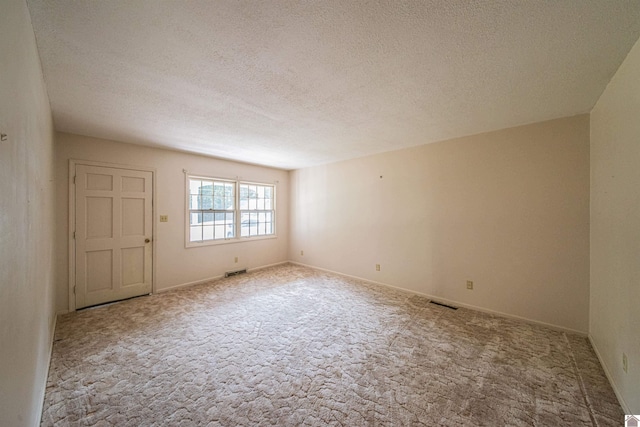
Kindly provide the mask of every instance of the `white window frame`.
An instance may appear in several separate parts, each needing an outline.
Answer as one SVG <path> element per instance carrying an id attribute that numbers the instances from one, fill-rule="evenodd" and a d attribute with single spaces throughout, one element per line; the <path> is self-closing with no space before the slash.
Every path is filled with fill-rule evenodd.
<path id="1" fill-rule="evenodd" d="M 236 211 L 238 215 L 237 225 L 238 227 L 238 231 L 237 236 L 242 239 L 243 238 L 257 239 L 275 237 L 276 233 L 276 185 L 274 184 L 244 181 L 238 181 L 237 194 L 238 207 Z M 242 209 L 241 202 L 241 185 L 250 186 L 258 186 L 260 187 L 271 188 L 272 192 L 271 202 L 272 204 L 271 209 L 262 208 L 264 209 Z M 272 220 L 271 225 L 272 232 L 268 234 L 263 234 L 242 236 L 243 212 L 248 214 L 255 213 L 257 214 L 270 212 Z M 259 232 L 259 225 L 257 227 Z"/>
<path id="2" fill-rule="evenodd" d="M 276 197 L 277 187 L 276 183 L 271 183 L 247 181 L 196 174 L 190 174 L 185 169 L 185 218 L 184 222 L 185 238 L 185 247 L 190 248 L 233 243 L 237 243 L 243 241 L 268 239 L 277 238 L 276 229 Z M 232 237 L 228 237 L 198 241 L 191 241 L 191 226 L 190 222 L 191 214 L 190 204 L 191 192 L 190 186 L 191 180 L 205 180 L 215 182 L 233 183 L 234 187 L 234 210 L 224 210 L 219 212 L 233 212 L 234 218 L 234 232 Z M 272 234 L 241 236 L 242 229 L 240 203 L 240 185 L 252 185 L 268 187 L 272 187 Z M 210 210 L 214 214 L 220 210 Z M 245 208 L 245 212 L 250 211 Z"/>

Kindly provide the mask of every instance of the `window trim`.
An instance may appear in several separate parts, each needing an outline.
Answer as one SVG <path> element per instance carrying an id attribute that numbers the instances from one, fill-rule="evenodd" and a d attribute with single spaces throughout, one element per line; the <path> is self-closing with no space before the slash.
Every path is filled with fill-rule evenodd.
<path id="1" fill-rule="evenodd" d="M 277 211 L 276 207 L 277 191 L 277 182 L 272 183 L 255 181 L 247 181 L 241 180 L 237 177 L 234 179 L 219 177 L 208 176 L 203 174 L 193 174 L 183 169 L 185 176 L 184 190 L 185 188 L 184 201 L 185 205 L 184 228 L 185 248 L 192 248 L 237 243 L 249 241 L 271 239 L 277 238 L 277 230 L 276 223 Z M 234 212 L 234 237 L 199 241 L 190 241 L 190 179 L 234 183 L 234 210 L 226 212 Z M 271 210 L 273 213 L 273 233 L 268 235 L 246 236 L 241 236 L 240 203 L 240 184 L 267 186 L 273 188 L 273 205 Z"/>

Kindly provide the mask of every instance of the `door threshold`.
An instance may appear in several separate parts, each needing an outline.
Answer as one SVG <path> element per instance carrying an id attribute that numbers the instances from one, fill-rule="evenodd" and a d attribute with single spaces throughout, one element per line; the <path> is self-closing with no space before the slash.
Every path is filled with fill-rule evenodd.
<path id="1" fill-rule="evenodd" d="M 145 294 L 131 297 L 125 298 L 118 300 L 101 303 L 81 308 L 76 310 L 77 311 L 83 311 L 98 308 L 107 306 L 119 303 L 133 299 L 137 298 L 146 297 L 151 295 L 151 293 L 147 293 L 149 294 Z"/>

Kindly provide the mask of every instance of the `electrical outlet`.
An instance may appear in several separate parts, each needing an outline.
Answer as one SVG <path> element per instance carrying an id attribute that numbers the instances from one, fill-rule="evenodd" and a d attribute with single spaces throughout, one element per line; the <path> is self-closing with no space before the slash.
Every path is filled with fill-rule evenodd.
<path id="1" fill-rule="evenodd" d="M 473 281 L 469 281 L 469 279 L 466 283 L 467 285 L 467 289 L 469 290 L 473 290 Z"/>
<path id="2" fill-rule="evenodd" d="M 168 222 L 168 215 L 160 215 L 160 222 Z"/>
<path id="3" fill-rule="evenodd" d="M 380 264 L 376 264 L 376 271 L 380 271 Z"/>
<path id="4" fill-rule="evenodd" d="M 622 360 L 623 370 L 626 374 L 627 373 L 628 367 L 628 363 L 627 356 L 624 352 L 622 355 Z"/>
<path id="5" fill-rule="evenodd" d="M 238 259 L 237 255 L 234 259 L 234 262 L 237 263 L 238 263 Z"/>
<path id="6" fill-rule="evenodd" d="M 304 256 L 304 252 L 302 249 L 300 252 L 301 257 L 302 256 Z"/>

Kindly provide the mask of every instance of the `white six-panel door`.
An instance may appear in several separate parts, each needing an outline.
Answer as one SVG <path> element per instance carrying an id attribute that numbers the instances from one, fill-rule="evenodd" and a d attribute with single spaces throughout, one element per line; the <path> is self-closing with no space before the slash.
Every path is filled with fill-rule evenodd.
<path id="1" fill-rule="evenodd" d="M 76 195 L 75 199 L 76 287 L 75 292 L 77 309 L 107 302 L 119 300 L 150 293 L 152 289 L 152 200 L 153 172 L 76 164 L 75 189 Z"/>

